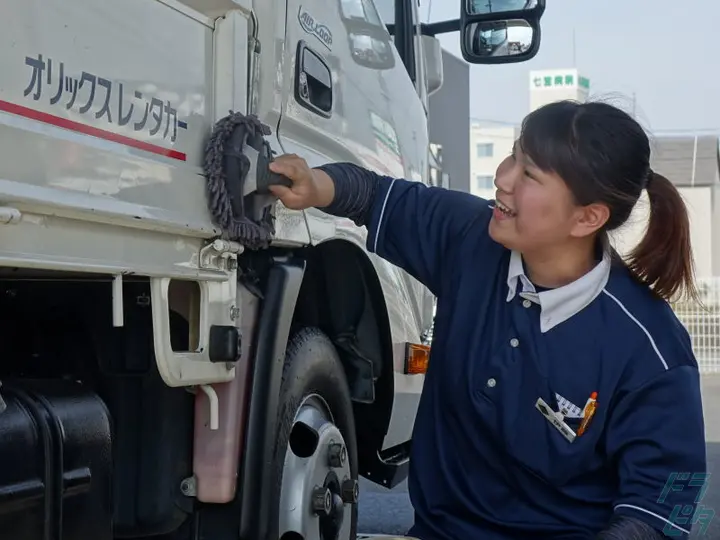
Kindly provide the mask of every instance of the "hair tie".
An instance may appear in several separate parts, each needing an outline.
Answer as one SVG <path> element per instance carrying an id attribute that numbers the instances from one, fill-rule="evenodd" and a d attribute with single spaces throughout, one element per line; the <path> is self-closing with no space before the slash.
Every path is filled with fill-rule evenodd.
<path id="1" fill-rule="evenodd" d="M 646 189 L 649 186 L 655 177 L 656 176 L 654 171 L 653 170 L 649 168 L 648 171 L 646 178 L 645 185 Z"/>

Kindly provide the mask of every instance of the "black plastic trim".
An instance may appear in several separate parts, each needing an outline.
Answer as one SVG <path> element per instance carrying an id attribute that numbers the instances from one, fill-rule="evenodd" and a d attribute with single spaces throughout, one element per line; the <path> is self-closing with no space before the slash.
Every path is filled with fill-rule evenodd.
<path id="1" fill-rule="evenodd" d="M 369 480 L 387 489 L 392 489 L 398 485 L 408 477 L 411 443 L 411 441 L 406 441 L 390 448 L 377 452 L 369 462 L 369 466 L 360 470 L 361 474 Z"/>
<path id="2" fill-rule="evenodd" d="M 449 20 L 432 23 L 421 23 L 421 34 L 434 37 L 439 34 L 441 34 L 460 31 L 461 27 L 460 23 L 460 19 L 452 19 L 454 20 Z"/>
<path id="3" fill-rule="evenodd" d="M 240 540 L 255 540 L 276 537 L 278 521 L 273 459 L 277 428 L 279 396 L 285 353 L 294 311 L 306 265 L 304 260 L 295 258 L 275 258 L 268 273 L 255 336 L 251 347 L 253 360 L 251 389 L 246 442 L 239 483 L 241 487 Z"/>
<path id="4" fill-rule="evenodd" d="M 395 45 L 404 63 L 408 74 L 412 82 L 416 83 L 415 44 L 414 38 L 416 31 L 413 18 L 412 3 L 405 1 L 395 1 L 395 22 L 394 26 L 395 36 Z"/>
<path id="5" fill-rule="evenodd" d="M 211 362 L 216 363 L 235 363 L 240 359 L 241 341 L 240 330 L 234 326 L 212 325 L 210 329 L 209 342 L 209 357 Z"/>

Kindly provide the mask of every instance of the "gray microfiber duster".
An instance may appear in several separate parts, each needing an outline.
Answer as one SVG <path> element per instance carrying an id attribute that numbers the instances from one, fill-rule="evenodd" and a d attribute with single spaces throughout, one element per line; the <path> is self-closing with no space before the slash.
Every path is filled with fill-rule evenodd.
<path id="1" fill-rule="evenodd" d="M 215 224 L 221 229 L 223 238 L 235 241 L 250 249 L 259 249 L 268 247 L 274 233 L 274 218 L 271 211 L 274 199 L 258 191 L 258 174 L 269 183 L 267 166 L 272 160 L 272 151 L 264 137 L 271 134 L 271 129 L 254 116 L 231 111 L 229 115 L 219 120 L 215 125 L 205 150 L 204 168 L 208 206 Z M 247 196 L 253 191 L 257 193 L 252 197 Z M 287 183 L 282 181 L 274 183 Z"/>

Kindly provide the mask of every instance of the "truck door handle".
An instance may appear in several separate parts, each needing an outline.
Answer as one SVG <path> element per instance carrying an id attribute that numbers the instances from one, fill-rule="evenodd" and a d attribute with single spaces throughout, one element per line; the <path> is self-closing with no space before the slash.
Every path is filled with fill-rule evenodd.
<path id="1" fill-rule="evenodd" d="M 295 86 L 295 99 L 304 107 L 321 116 L 328 118 L 332 115 L 333 95 L 332 72 L 324 59 L 317 53 L 308 47 L 306 42 L 301 40 L 298 44 L 296 63 Z"/>

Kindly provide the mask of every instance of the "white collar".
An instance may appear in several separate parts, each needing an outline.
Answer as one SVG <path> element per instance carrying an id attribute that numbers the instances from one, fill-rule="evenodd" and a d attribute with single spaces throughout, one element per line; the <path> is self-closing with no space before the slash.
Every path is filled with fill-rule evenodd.
<path id="1" fill-rule="evenodd" d="M 556 326 L 566 321 L 589 305 L 601 292 L 609 279 L 611 263 L 610 249 L 605 249 L 602 260 L 592 270 L 575 281 L 558 288 L 544 291 L 538 293 L 529 279 L 525 274 L 521 254 L 516 251 L 511 251 L 507 282 L 508 288 L 507 303 L 515 297 L 518 279 L 523 286 L 519 296 L 540 305 L 541 309 L 540 330 L 544 333 Z"/>

